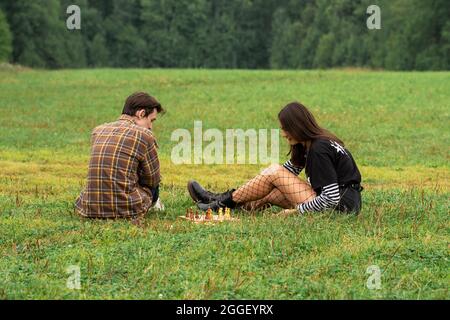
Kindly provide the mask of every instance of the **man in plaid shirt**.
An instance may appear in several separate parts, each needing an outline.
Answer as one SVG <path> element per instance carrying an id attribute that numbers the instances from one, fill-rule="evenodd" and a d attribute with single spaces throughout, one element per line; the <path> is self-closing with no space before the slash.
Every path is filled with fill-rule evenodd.
<path id="1" fill-rule="evenodd" d="M 94 129 L 91 138 L 91 156 L 86 187 L 76 202 L 76 209 L 81 216 L 91 218 L 135 218 L 143 216 L 157 201 L 159 197 L 159 185 L 161 180 L 160 167 L 157 151 L 158 146 L 152 131 L 152 126 L 158 115 L 165 111 L 157 100 L 146 93 L 140 92 L 132 95 L 126 100 L 122 116 L 115 122 L 102 125 Z"/>

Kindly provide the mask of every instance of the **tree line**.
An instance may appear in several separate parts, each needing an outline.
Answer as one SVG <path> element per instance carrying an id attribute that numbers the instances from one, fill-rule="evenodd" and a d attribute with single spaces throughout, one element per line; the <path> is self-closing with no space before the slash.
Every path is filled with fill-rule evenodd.
<path id="1" fill-rule="evenodd" d="M 304 69 L 342 67 L 363 67 L 396 70 L 448 70 L 450 66 L 450 7 L 446 0 L 194 0 L 0 0 L 0 60 L 38 68 L 136 67 L 282 69 Z M 66 26 L 67 13 L 65 9 L 74 3 L 81 8 L 81 30 L 68 30 Z M 366 23 L 368 18 L 367 7 L 375 2 L 381 8 L 381 30 L 368 30 Z"/>

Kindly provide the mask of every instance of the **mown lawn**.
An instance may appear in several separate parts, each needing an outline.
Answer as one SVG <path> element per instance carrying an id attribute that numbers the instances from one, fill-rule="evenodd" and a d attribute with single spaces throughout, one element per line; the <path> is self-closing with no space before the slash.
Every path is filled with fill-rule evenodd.
<path id="1" fill-rule="evenodd" d="M 450 77 L 448 72 L 420 73 L 369 72 L 360 70 L 311 71 L 114 70 L 44 71 L 0 69 L 0 299 L 371 299 L 449 299 L 449 164 Z M 300 100 L 312 110 L 321 124 L 333 131 L 345 141 L 360 167 L 366 189 L 363 194 L 364 207 L 360 216 L 346 216 L 331 212 L 280 219 L 275 217 L 276 208 L 252 216 L 239 211 L 240 222 L 209 226 L 197 226 L 176 219 L 192 204 L 185 189 L 186 181 L 193 177 L 216 190 L 235 187 L 259 172 L 263 165 L 175 165 L 170 161 L 171 150 L 177 143 L 170 140 L 172 131 L 179 128 L 193 129 L 194 120 L 202 120 L 204 128 L 278 129 L 277 114 L 281 107 L 293 100 Z M 83 186 L 89 158 L 89 136 L 93 126 L 119 118 L 125 97 L 137 90 L 148 91 L 159 99 L 169 112 L 156 123 L 164 179 L 162 197 L 167 211 L 150 214 L 140 227 L 125 221 L 84 221 L 73 214 L 73 203 Z M 81 290 L 67 289 L 67 266 L 78 265 L 81 271 Z M 374 264 L 381 269 L 381 290 L 369 290 L 365 285 L 370 275 L 365 271 Z M 280 163 L 286 159 L 287 145 L 282 141 Z"/>

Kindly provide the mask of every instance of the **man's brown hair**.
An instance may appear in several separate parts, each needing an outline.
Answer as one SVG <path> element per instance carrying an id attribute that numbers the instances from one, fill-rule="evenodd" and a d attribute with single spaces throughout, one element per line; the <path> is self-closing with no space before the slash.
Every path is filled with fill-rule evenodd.
<path id="1" fill-rule="evenodd" d="M 145 115 L 146 117 L 152 113 L 156 109 L 158 113 L 165 113 L 165 111 L 159 102 L 155 98 L 144 92 L 136 92 L 127 98 L 124 107 L 122 114 L 130 115 L 131 116 L 135 116 L 137 112 L 141 110 L 145 110 Z"/>

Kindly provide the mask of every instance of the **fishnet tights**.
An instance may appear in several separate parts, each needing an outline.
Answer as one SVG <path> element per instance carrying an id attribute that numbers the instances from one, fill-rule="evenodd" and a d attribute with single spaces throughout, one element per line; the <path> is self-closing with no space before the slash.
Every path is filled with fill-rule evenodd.
<path id="1" fill-rule="evenodd" d="M 238 189 L 233 194 L 233 200 L 247 210 L 257 210 L 265 207 L 269 205 L 275 205 L 285 209 L 292 209 L 297 205 L 304 202 L 311 201 L 316 195 L 314 191 L 309 184 L 303 181 L 282 166 L 278 165 L 273 165 Z"/>

